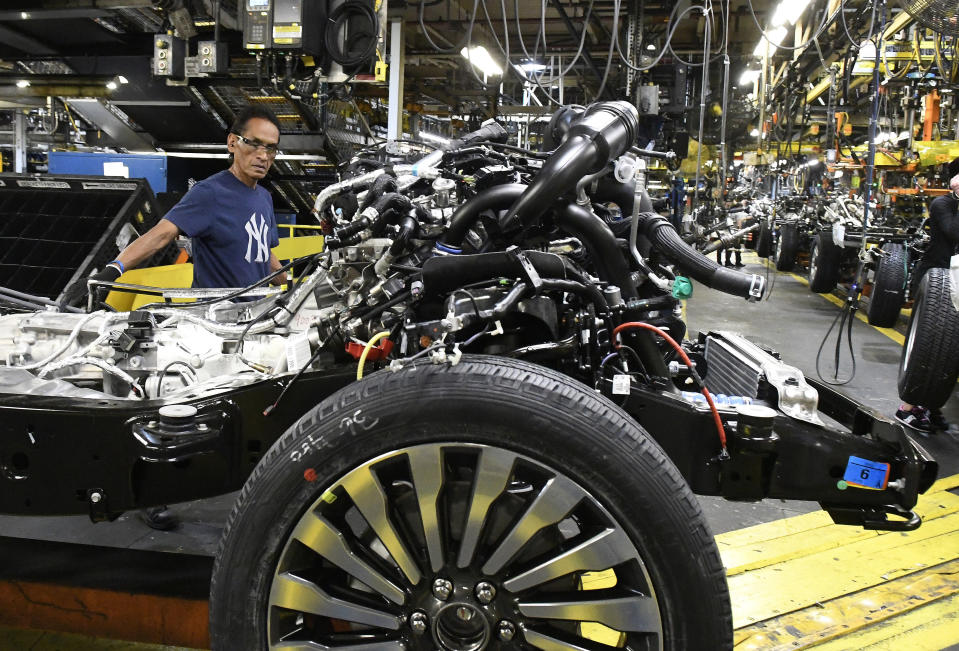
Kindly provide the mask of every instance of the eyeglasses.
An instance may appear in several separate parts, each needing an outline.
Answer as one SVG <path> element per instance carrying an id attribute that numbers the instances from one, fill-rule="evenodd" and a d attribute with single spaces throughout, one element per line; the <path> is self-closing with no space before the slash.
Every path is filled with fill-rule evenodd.
<path id="1" fill-rule="evenodd" d="M 238 134 L 234 134 L 237 138 L 240 141 L 256 150 L 263 149 L 267 155 L 274 156 L 278 153 L 278 144 L 268 144 L 260 142 L 256 140 L 250 139 Z"/>

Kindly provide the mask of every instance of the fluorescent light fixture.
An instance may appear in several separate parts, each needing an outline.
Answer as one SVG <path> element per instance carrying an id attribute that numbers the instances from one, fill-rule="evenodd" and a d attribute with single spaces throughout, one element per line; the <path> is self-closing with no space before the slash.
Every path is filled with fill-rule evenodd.
<path id="1" fill-rule="evenodd" d="M 435 143 L 441 145 L 447 145 L 451 142 L 449 139 L 439 135 L 426 132 L 419 132 L 420 139 L 429 142 Z"/>
<path id="2" fill-rule="evenodd" d="M 766 50 L 768 39 L 769 53 L 771 56 L 784 39 L 787 33 L 787 29 L 781 26 L 765 33 L 767 34 L 762 37 L 754 50 L 753 55 L 757 57 L 762 57 Z"/>
<path id="3" fill-rule="evenodd" d="M 751 137 L 755 137 L 759 136 L 760 132 L 759 132 L 758 128 L 753 128 L 749 134 Z"/>
<path id="4" fill-rule="evenodd" d="M 117 78 L 117 82 L 118 80 L 120 84 L 126 84 L 128 83 L 128 79 L 124 76 L 122 75 L 118 75 Z"/>
<path id="5" fill-rule="evenodd" d="M 29 81 L 24 79 L 23 79 L 16 81 L 16 86 L 21 89 L 29 87 L 31 85 Z"/>
<path id="6" fill-rule="evenodd" d="M 111 80 L 112 81 L 107 82 L 105 87 L 109 90 L 116 90 L 118 86 L 116 82 Z"/>
<path id="7" fill-rule="evenodd" d="M 760 77 L 761 71 L 757 70 L 752 70 L 748 69 L 744 70 L 739 79 L 739 85 L 743 86 L 752 84 Z"/>
<path id="8" fill-rule="evenodd" d="M 503 75 L 503 70 L 493 59 L 484 46 L 474 46 L 471 48 L 461 48 L 461 55 L 486 76 L 490 77 Z"/>
<path id="9" fill-rule="evenodd" d="M 809 5 L 811 0 L 782 0 L 773 16 L 772 25 L 777 27 L 787 24 L 794 24 Z"/>
<path id="10" fill-rule="evenodd" d="M 517 67 L 521 70 L 528 73 L 537 72 L 545 71 L 548 67 L 544 64 L 530 61 L 519 64 Z"/>

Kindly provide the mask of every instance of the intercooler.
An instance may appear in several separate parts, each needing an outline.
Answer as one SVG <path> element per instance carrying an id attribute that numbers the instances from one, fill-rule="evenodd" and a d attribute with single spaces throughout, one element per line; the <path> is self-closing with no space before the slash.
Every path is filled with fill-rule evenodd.
<path id="1" fill-rule="evenodd" d="M 724 331 L 712 331 L 705 334 L 705 354 L 707 370 L 704 380 L 707 387 L 713 393 L 748 397 L 768 402 L 792 418 L 820 425 L 824 424 L 818 414 L 818 392 L 806 382 L 804 375 L 800 370 L 784 363 L 741 335 Z"/>

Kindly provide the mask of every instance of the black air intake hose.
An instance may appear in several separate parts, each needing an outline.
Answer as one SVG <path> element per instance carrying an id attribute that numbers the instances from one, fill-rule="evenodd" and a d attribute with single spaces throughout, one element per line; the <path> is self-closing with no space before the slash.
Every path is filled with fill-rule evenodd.
<path id="1" fill-rule="evenodd" d="M 504 210 L 508 208 L 526 191 L 528 186 L 520 184 L 505 184 L 492 187 L 478 194 L 473 198 L 459 206 L 452 216 L 450 226 L 442 237 L 441 245 L 456 252 L 460 251 L 466 234 L 479 218 L 480 214 L 488 210 Z"/>
<path id="2" fill-rule="evenodd" d="M 452 290 L 469 284 L 502 277 L 515 278 L 525 278 L 526 274 L 520 262 L 506 251 L 479 254 L 447 256 L 436 256 L 429 259 L 423 264 L 422 271 L 424 290 L 432 295 L 445 294 Z M 567 280 L 565 261 L 561 256 L 537 251 L 526 251 L 525 255 L 539 275 L 546 278 Z"/>
<path id="3" fill-rule="evenodd" d="M 655 213 L 639 213 L 637 216 L 639 232 L 646 236 L 654 247 L 675 263 L 686 273 L 694 279 L 713 289 L 752 300 L 757 300 L 762 297 L 765 289 L 765 279 L 758 275 L 741 273 L 721 266 L 696 251 L 683 241 L 670 222 Z"/>
<path id="4" fill-rule="evenodd" d="M 556 223 L 561 229 L 576 237 L 585 245 L 596 268 L 600 278 L 619 287 L 625 299 L 634 298 L 638 296 L 631 280 L 628 266 L 624 254 L 611 230 L 602 220 L 589 210 L 577 204 L 568 204 L 557 212 Z"/>
<path id="5" fill-rule="evenodd" d="M 596 191 L 590 194 L 588 187 L 587 192 L 593 202 L 600 203 L 613 202 L 620 210 L 621 214 L 625 217 L 632 216 L 635 193 L 635 178 L 629 179 L 626 183 L 621 183 L 611 175 L 607 175 L 598 181 Z"/>
<path id="6" fill-rule="evenodd" d="M 595 173 L 628 150 L 633 143 L 638 126 L 638 113 L 633 105 L 623 101 L 595 103 L 571 126 L 567 139 L 547 160 L 527 190 L 511 208 L 506 218 L 505 224 L 517 217 L 526 225 L 531 225 L 546 212 L 557 198 L 572 190 L 583 176 Z"/>
<path id="7" fill-rule="evenodd" d="M 505 143 L 508 138 L 508 133 L 502 125 L 495 121 L 487 124 L 478 129 L 450 142 L 444 149 L 451 150 L 458 149 L 472 142 L 490 142 Z"/>

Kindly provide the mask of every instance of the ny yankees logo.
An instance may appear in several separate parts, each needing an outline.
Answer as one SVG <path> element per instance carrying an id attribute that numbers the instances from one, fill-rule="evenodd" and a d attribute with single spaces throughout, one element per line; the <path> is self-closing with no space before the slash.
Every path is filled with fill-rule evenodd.
<path id="1" fill-rule="evenodd" d="M 245 225 L 245 229 L 249 236 L 247 250 L 245 256 L 246 262 L 252 262 L 251 257 L 252 246 L 255 240 L 257 247 L 255 262 L 266 262 L 269 258 L 269 251 L 267 235 L 268 231 L 266 224 L 262 214 L 258 225 L 256 219 L 257 216 L 255 211 Z"/>

